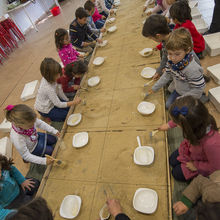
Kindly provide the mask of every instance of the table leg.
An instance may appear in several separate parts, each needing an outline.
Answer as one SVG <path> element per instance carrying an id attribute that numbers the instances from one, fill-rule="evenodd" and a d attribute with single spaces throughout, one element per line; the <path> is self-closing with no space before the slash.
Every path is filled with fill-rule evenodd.
<path id="1" fill-rule="evenodd" d="M 35 24 L 30 17 L 25 7 L 24 6 L 24 11 L 26 15 L 30 21 L 32 25 L 36 31 L 37 33 L 38 31 L 38 30 Z"/>

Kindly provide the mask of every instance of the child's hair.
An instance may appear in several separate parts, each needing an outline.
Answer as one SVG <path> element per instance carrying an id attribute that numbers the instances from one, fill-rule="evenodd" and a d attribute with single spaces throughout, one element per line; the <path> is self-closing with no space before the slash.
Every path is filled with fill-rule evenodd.
<path id="1" fill-rule="evenodd" d="M 190 33 L 187 29 L 183 28 L 179 28 L 175 30 L 170 34 L 170 35 L 166 43 L 166 48 L 167 50 L 171 50 L 173 51 L 183 49 L 185 52 L 189 50 L 190 48 L 190 52 L 192 50 L 193 46 L 192 38 Z"/>
<path id="2" fill-rule="evenodd" d="M 59 74 L 61 75 L 62 71 L 62 69 L 59 63 L 52 58 L 45 58 L 42 62 L 40 67 L 41 75 L 50 83 L 56 82 L 55 81 L 55 77 L 58 73 Z"/>
<path id="3" fill-rule="evenodd" d="M 18 104 L 18 105 L 13 106 L 13 108 L 7 110 L 7 107 L 5 110 L 5 115 L 7 120 L 15 124 L 19 124 L 19 125 L 28 123 L 29 122 L 35 121 L 37 116 L 33 109 L 26 105 L 22 104 Z"/>
<path id="4" fill-rule="evenodd" d="M 200 220 L 219 220 L 220 214 L 220 202 L 214 203 L 210 203 L 206 202 L 208 203 L 199 202 L 197 209 L 197 219 Z"/>
<path id="5" fill-rule="evenodd" d="M 92 10 L 95 8 L 95 4 L 89 0 L 87 1 L 86 1 L 84 5 L 84 9 L 90 12 Z"/>
<path id="6" fill-rule="evenodd" d="M 48 207 L 46 200 L 41 197 L 37 198 L 36 198 L 32 201 L 26 205 L 19 208 L 17 211 L 10 214 L 6 217 L 6 220 L 46 220 L 53 220 L 53 216 L 51 211 Z"/>
<path id="7" fill-rule="evenodd" d="M 170 33 L 170 30 L 166 19 L 165 16 L 159 15 L 150 15 L 146 20 L 143 27 L 142 32 L 143 36 L 148 37 L 155 37 L 157 33 L 158 34 L 167 35 Z"/>
<path id="8" fill-rule="evenodd" d="M 11 165 L 14 164 L 13 161 L 13 159 L 9 158 L 9 159 L 5 156 L 1 154 L 0 155 L 0 165 L 2 170 L 10 170 L 11 169 Z"/>
<path id="9" fill-rule="evenodd" d="M 68 36 L 68 34 L 67 30 L 60 28 L 56 30 L 55 33 L 55 41 L 56 47 L 59 51 L 60 48 L 61 50 L 64 45 L 64 38 L 67 34 Z"/>
<path id="10" fill-rule="evenodd" d="M 85 17 L 88 17 L 89 16 L 87 12 L 83 7 L 80 7 L 76 9 L 75 14 L 76 20 L 77 18 L 81 19 Z"/>
<path id="11" fill-rule="evenodd" d="M 169 113 L 173 121 L 181 127 L 183 132 L 183 137 L 190 141 L 191 145 L 195 145 L 199 144 L 200 140 L 206 135 L 207 127 L 211 124 L 211 128 L 217 131 L 218 130 L 216 122 L 214 118 L 211 114 L 209 114 L 208 110 L 205 106 L 200 100 L 196 99 L 191 96 L 186 96 L 176 99 L 169 109 Z"/>
<path id="12" fill-rule="evenodd" d="M 88 67 L 83 61 L 79 60 L 77 61 L 76 61 L 72 63 L 66 65 L 65 69 L 65 73 L 68 77 L 72 77 L 76 74 L 78 74 L 82 75 L 86 72 L 88 71 Z"/>
<path id="13" fill-rule="evenodd" d="M 178 22 L 183 23 L 187 21 L 185 20 L 192 20 L 191 12 L 191 8 L 189 6 L 187 1 L 181 0 L 183 1 L 178 1 L 173 4 L 172 5 L 170 8 L 169 13 L 170 11 L 170 15 L 173 20 L 176 19 Z"/>

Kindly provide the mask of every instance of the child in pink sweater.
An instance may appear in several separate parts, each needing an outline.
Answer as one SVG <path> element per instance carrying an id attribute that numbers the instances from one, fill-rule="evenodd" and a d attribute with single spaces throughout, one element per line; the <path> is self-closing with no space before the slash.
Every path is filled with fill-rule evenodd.
<path id="1" fill-rule="evenodd" d="M 217 127 L 216 122 L 213 116 L 209 114 L 208 110 L 205 106 L 201 101 L 196 99 L 191 96 L 185 96 L 175 100 L 175 101 L 171 106 L 169 110 L 169 114 L 172 120 L 166 124 L 161 126 L 158 130 L 167 130 L 174 127 L 179 126 L 182 128 L 183 134 L 184 139 L 180 145 L 179 149 L 173 152 L 169 158 L 170 164 L 173 167 L 172 172 L 173 177 L 177 180 L 182 181 L 187 181 L 193 178 L 199 174 L 204 176 L 208 176 L 215 171 L 220 169 L 220 135 Z"/>
<path id="2" fill-rule="evenodd" d="M 71 43 L 70 44 L 69 36 L 67 30 L 60 28 L 55 31 L 55 43 L 61 60 L 64 66 L 64 67 L 68 64 L 78 60 L 79 58 L 83 58 L 84 56 L 79 54 L 73 47 Z"/>

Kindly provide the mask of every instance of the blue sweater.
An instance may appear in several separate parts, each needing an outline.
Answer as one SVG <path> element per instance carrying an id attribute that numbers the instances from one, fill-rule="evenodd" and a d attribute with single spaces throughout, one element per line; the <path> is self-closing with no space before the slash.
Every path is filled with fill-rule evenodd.
<path id="1" fill-rule="evenodd" d="M 0 181 L 0 219 L 3 220 L 4 220 L 7 215 L 11 212 L 13 212 L 13 210 L 5 209 L 3 209 L 7 206 L 19 195 L 20 191 L 20 190 L 19 186 L 26 180 L 23 175 L 19 172 L 17 168 L 13 166 L 11 166 L 11 170 L 3 170 L 1 171 L 2 177 Z"/>

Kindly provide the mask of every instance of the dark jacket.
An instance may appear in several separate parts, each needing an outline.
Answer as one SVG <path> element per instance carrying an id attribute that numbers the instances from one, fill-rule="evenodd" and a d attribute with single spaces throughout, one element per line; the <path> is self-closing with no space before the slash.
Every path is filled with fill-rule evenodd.
<path id="1" fill-rule="evenodd" d="M 78 48 L 82 48 L 82 43 L 87 41 L 96 40 L 97 38 L 97 37 L 90 29 L 87 25 L 88 24 L 81 25 L 78 23 L 76 19 L 70 24 L 69 31 L 70 37 L 72 45 L 78 47 Z"/>
<path id="2" fill-rule="evenodd" d="M 120 214 L 118 214 L 115 218 L 115 220 L 130 220 L 130 218 L 126 215 L 122 213 Z"/>

